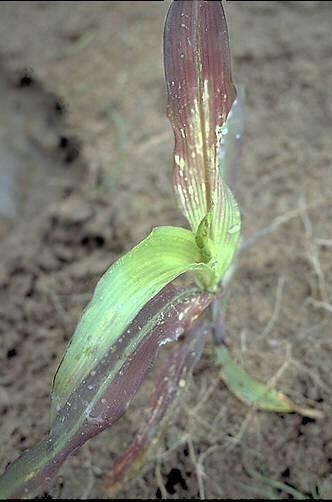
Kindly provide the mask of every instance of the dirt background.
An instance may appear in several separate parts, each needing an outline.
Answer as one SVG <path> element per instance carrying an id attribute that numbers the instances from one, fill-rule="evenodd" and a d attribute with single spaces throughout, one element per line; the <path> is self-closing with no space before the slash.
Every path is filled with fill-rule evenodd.
<path id="1" fill-rule="evenodd" d="M 146 235 L 154 225 L 186 223 L 176 210 L 170 180 L 173 140 L 165 114 L 166 99 L 161 56 L 162 28 L 168 2 L 1 2 L 0 35 L 0 325 L 1 346 L 0 381 L 1 470 L 27 448 L 33 446 L 47 431 L 52 378 L 66 345 L 101 273 L 121 254 Z M 332 293 L 332 171 L 331 167 L 332 85 L 332 2 L 230 2 L 226 4 L 236 82 L 245 84 L 247 95 L 247 117 L 243 153 L 240 200 L 245 238 L 266 227 L 268 233 L 240 256 L 227 318 L 227 339 L 234 356 L 254 376 L 264 381 L 271 381 L 300 404 L 323 410 L 324 420 L 314 421 L 295 414 L 285 415 L 255 411 L 237 401 L 221 383 L 209 343 L 190 388 L 181 401 L 176 419 L 171 423 L 143 472 L 117 495 L 121 498 L 212 498 L 264 498 L 272 494 L 260 480 L 247 474 L 248 467 L 272 480 L 287 483 L 309 497 L 316 482 L 322 498 L 332 497 L 332 341 L 331 337 Z M 116 426 L 88 443 L 64 465 L 50 490 L 41 496 L 57 498 L 103 498 L 102 479 L 137 429 L 145 396 L 143 391 Z M 281 498 L 289 497 L 283 489 L 273 492 Z"/>

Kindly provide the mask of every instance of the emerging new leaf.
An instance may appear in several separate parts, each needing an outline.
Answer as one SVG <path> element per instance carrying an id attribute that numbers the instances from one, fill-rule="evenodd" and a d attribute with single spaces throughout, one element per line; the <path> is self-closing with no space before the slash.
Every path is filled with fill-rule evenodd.
<path id="1" fill-rule="evenodd" d="M 215 270 L 218 282 L 229 266 L 235 251 L 240 229 L 240 216 L 236 202 L 223 177 L 228 168 L 223 164 L 232 156 L 230 151 L 234 145 L 232 141 L 225 140 L 227 135 L 234 137 L 234 131 L 239 129 L 238 121 L 233 118 L 239 116 L 235 88 L 232 81 L 230 54 L 226 21 L 221 1 L 188 0 L 172 2 L 167 16 L 164 34 L 164 61 L 168 95 L 168 115 L 175 135 L 174 168 L 173 172 L 175 189 L 179 206 L 188 220 L 200 243 L 203 257 Z M 203 226 L 205 236 L 201 236 Z"/>

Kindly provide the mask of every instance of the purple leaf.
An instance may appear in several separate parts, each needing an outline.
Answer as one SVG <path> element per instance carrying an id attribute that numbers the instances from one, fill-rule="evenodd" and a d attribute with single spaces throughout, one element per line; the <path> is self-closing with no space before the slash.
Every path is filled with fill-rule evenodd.
<path id="1" fill-rule="evenodd" d="M 164 63 L 168 94 L 168 116 L 172 125 L 175 137 L 174 185 L 180 207 L 191 224 L 194 232 L 210 208 L 219 183 L 219 161 L 218 154 L 220 146 L 221 130 L 231 109 L 236 93 L 232 80 L 230 54 L 226 20 L 221 2 L 217 1 L 185 1 L 180 0 L 172 3 L 168 12 L 164 33 Z"/>
<path id="2" fill-rule="evenodd" d="M 187 335 L 183 343 L 167 358 L 158 375 L 157 384 L 150 400 L 149 405 L 145 413 L 145 421 L 136 437 L 125 453 L 117 459 L 111 473 L 105 480 L 104 487 L 108 496 L 113 496 L 123 485 L 141 466 L 145 459 L 147 454 L 156 442 L 161 429 L 161 425 L 164 420 L 169 417 L 171 404 L 173 409 L 181 390 L 188 385 L 193 370 L 200 358 L 205 344 L 207 332 L 206 327 L 200 323 L 192 329 Z"/>
<path id="3" fill-rule="evenodd" d="M 184 290 L 178 289 L 169 284 L 147 303 L 120 338 L 115 350 L 111 349 L 97 366 L 71 395 L 52 423 L 48 437 L 33 449 L 25 453 L 8 468 L 1 480 L 0 495 L 4 498 L 30 496 L 51 480 L 67 457 L 79 449 L 85 442 L 113 424 L 122 416 L 141 385 L 146 374 L 156 359 L 160 346 L 179 337 L 207 307 L 213 299 L 213 295 L 193 288 Z M 98 389 L 119 359 L 127 358 L 125 363 L 110 381 L 103 393 L 98 396 Z M 132 339 L 137 337 L 137 331 L 146 330 L 145 336 L 131 354 L 126 358 L 126 351 Z M 91 400 L 91 393 L 97 393 L 97 399 Z"/>

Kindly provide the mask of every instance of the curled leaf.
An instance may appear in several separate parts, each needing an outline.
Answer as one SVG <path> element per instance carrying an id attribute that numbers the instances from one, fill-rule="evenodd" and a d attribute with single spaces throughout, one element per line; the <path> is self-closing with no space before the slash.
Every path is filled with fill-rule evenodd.
<path id="1" fill-rule="evenodd" d="M 241 130 L 240 100 L 236 100 L 236 92 L 232 80 L 230 54 L 226 21 L 221 1 L 182 1 L 172 2 L 167 16 L 164 33 L 164 63 L 168 94 L 168 115 L 174 132 L 175 142 L 173 180 L 179 206 L 189 222 L 196 236 L 196 241 L 202 252 L 202 258 L 215 272 L 215 286 L 229 267 L 236 249 L 240 231 L 240 213 L 236 202 L 225 181 L 232 178 L 227 174 L 231 169 L 235 155 L 232 151 L 236 146 Z"/>
<path id="2" fill-rule="evenodd" d="M 211 207 L 219 183 L 218 154 L 223 126 L 234 102 L 236 93 L 232 80 L 230 54 L 226 20 L 221 2 L 217 1 L 176 1 L 171 4 L 166 20 L 164 34 L 164 63 L 168 94 L 168 116 L 172 125 L 175 138 L 174 183 L 179 205 L 195 231 Z"/>

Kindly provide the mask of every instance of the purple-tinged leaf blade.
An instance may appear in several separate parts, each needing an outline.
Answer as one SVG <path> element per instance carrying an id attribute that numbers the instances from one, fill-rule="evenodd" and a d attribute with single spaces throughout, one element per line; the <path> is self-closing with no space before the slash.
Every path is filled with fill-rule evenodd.
<path id="1" fill-rule="evenodd" d="M 105 356 L 71 395 L 64 406 L 56 416 L 52 424 L 48 437 L 33 449 L 28 451 L 11 465 L 0 480 L 0 498 L 29 497 L 50 481 L 64 461 L 88 440 L 112 425 L 122 416 L 141 385 L 146 374 L 156 359 L 160 346 L 170 341 L 175 341 L 195 320 L 207 307 L 213 299 L 213 295 L 196 289 L 180 290 L 169 284 L 147 303 L 120 337 L 115 349 L 112 346 Z M 134 350 L 130 346 L 131 341 L 142 334 Z"/>
<path id="2" fill-rule="evenodd" d="M 225 123 L 222 128 L 223 132 L 220 138 L 219 149 L 218 153 L 220 173 L 227 186 L 229 186 L 233 193 L 235 193 L 237 189 L 241 157 L 242 143 L 242 138 L 244 130 L 245 112 L 245 95 L 244 88 L 240 87 L 237 91 L 237 95 L 234 101 Z"/>
<path id="3" fill-rule="evenodd" d="M 205 326 L 200 323 L 197 326 L 193 327 L 186 337 L 184 341 L 166 360 L 158 374 L 156 386 L 149 403 L 149 406 L 145 413 L 145 421 L 136 437 L 124 454 L 117 459 L 110 475 L 105 478 L 104 485 L 105 490 L 108 496 L 113 496 L 140 469 L 147 455 L 157 442 L 158 438 L 162 431 L 162 426 L 169 416 L 183 389 L 187 387 L 192 375 L 192 371 L 199 360 L 201 356 L 206 340 L 207 331 Z"/>
<path id="4" fill-rule="evenodd" d="M 91 300 L 84 312 L 69 343 L 55 376 L 52 393 L 51 420 L 65 404 L 71 394 L 95 367 L 109 350 L 114 349 L 121 335 L 129 324 L 148 301 L 152 298 L 167 284 L 186 272 L 193 272 L 199 275 L 204 285 L 208 286 L 214 278 L 214 273 L 211 267 L 201 261 L 201 253 L 195 242 L 195 237 L 191 231 L 178 227 L 155 227 L 146 238 L 112 264 L 98 282 Z M 136 339 L 130 344 L 134 346 Z"/>
<path id="5" fill-rule="evenodd" d="M 211 208 L 220 179 L 218 155 L 223 126 L 231 109 L 236 93 L 231 74 L 231 62 L 226 21 L 222 4 L 218 1 L 185 1 L 179 0 L 172 3 L 168 12 L 164 33 L 164 63 L 168 94 L 168 114 L 175 136 L 174 185 L 180 207 L 196 233 L 199 224 Z"/>

